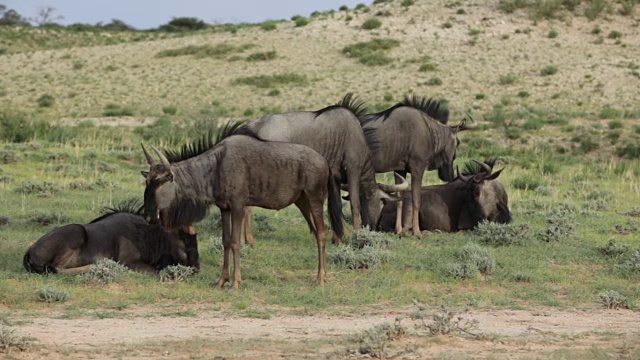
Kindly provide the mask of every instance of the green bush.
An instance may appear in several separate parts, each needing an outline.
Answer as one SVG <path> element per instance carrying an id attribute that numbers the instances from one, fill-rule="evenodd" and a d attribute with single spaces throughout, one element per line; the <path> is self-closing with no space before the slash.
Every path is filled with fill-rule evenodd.
<path id="1" fill-rule="evenodd" d="M 103 284 L 117 282 L 126 275 L 129 271 L 127 267 L 117 262 L 110 259 L 99 259 L 91 268 L 87 273 L 81 275 L 82 279 L 87 282 L 95 282 Z"/>
<path id="2" fill-rule="evenodd" d="M 57 185 L 51 182 L 46 181 L 28 180 L 24 180 L 18 187 L 14 188 L 14 192 L 22 194 L 29 195 L 48 196 L 59 193 L 62 189 Z"/>
<path id="3" fill-rule="evenodd" d="M 543 241 L 548 242 L 554 242 L 564 240 L 574 234 L 576 229 L 575 220 L 577 210 L 573 205 L 560 203 L 551 210 L 549 215 L 546 220 L 547 226 L 546 228 L 538 233 L 538 237 Z"/>
<path id="4" fill-rule="evenodd" d="M 506 13 L 512 13 L 519 9 L 521 9 L 526 8 L 529 4 L 528 0 L 500 0 L 498 4 L 498 9 Z"/>
<path id="5" fill-rule="evenodd" d="M 203 45 L 190 45 L 178 48 L 165 50 L 159 52 L 154 56 L 157 58 L 184 56 L 193 56 L 197 58 L 211 57 L 218 58 L 222 58 L 233 53 L 241 52 L 254 46 L 250 44 L 246 44 L 238 46 L 231 45 L 231 44 L 222 43 L 212 46 L 207 44 Z"/>
<path id="6" fill-rule="evenodd" d="M 277 27 L 277 22 L 272 20 L 268 20 L 270 21 L 265 21 L 261 23 L 260 24 L 260 28 L 265 31 L 271 31 L 276 29 Z"/>
<path id="7" fill-rule="evenodd" d="M 529 228 L 527 224 L 522 224 L 518 225 L 512 224 L 502 224 L 485 220 L 478 225 L 474 232 L 480 242 L 486 245 L 502 246 L 515 245 L 521 245 L 525 243 L 530 239 L 529 232 Z"/>
<path id="8" fill-rule="evenodd" d="M 204 29 L 208 26 L 205 22 L 194 17 L 178 17 L 174 18 L 166 24 L 160 26 L 158 30 L 170 32 L 195 31 Z"/>
<path id="9" fill-rule="evenodd" d="M 46 135 L 50 131 L 51 127 L 48 122 L 41 120 L 28 120 L 23 113 L 8 111 L 0 111 L 0 139 L 9 142 L 15 142 L 17 143 L 30 141 L 37 137 L 41 137 Z"/>
<path id="10" fill-rule="evenodd" d="M 394 324 L 385 323 L 377 325 L 372 328 L 363 331 L 354 336 L 354 341 L 358 343 L 358 353 L 381 359 L 386 358 L 385 349 L 391 341 L 396 340 L 405 335 L 407 331 L 401 324 L 398 317 L 394 323 Z"/>
<path id="11" fill-rule="evenodd" d="M 401 6 L 404 7 L 408 7 L 413 5 L 414 3 L 415 5 L 415 0 L 402 0 L 401 2 Z"/>
<path id="12" fill-rule="evenodd" d="M 512 184 L 514 188 L 522 190 L 536 190 L 539 186 L 544 185 L 543 180 L 536 176 L 525 175 L 527 176 L 520 176 L 513 179 Z"/>
<path id="13" fill-rule="evenodd" d="M 48 285 L 50 286 L 45 286 L 39 289 L 37 295 L 39 300 L 45 302 L 49 303 L 60 302 L 64 302 L 70 298 L 70 294 L 67 290 L 59 289 L 54 286 Z"/>
<path id="14" fill-rule="evenodd" d="M 130 107 L 124 107 L 120 105 L 114 104 L 107 104 L 103 112 L 103 116 L 108 117 L 129 116 L 133 116 L 134 114 L 134 110 Z"/>
<path id="15" fill-rule="evenodd" d="M 616 153 L 618 156 L 625 157 L 631 159 L 636 159 L 640 158 L 640 144 L 628 144 L 624 146 L 616 149 Z"/>
<path id="16" fill-rule="evenodd" d="M 64 224 L 70 221 L 70 218 L 66 215 L 60 212 L 55 212 L 51 213 L 39 213 L 29 216 L 28 223 L 41 226 L 58 225 Z"/>
<path id="17" fill-rule="evenodd" d="M 258 52 L 250 54 L 246 59 L 248 61 L 265 61 L 275 59 L 277 56 L 277 52 L 273 50 L 272 51 L 262 52 Z"/>
<path id="18" fill-rule="evenodd" d="M 615 120 L 613 121 L 608 122 L 608 128 L 613 130 L 614 129 L 620 129 L 624 126 L 622 122 L 623 121 Z"/>
<path id="19" fill-rule="evenodd" d="M 418 71 L 423 72 L 435 71 L 437 68 L 438 67 L 434 64 L 430 63 L 424 63 L 419 67 Z"/>
<path id="20" fill-rule="evenodd" d="M 167 105 L 162 108 L 163 113 L 167 115 L 175 115 L 177 112 L 177 106 L 173 105 Z"/>
<path id="21" fill-rule="evenodd" d="M 330 252 L 327 257 L 329 262 L 351 269 L 367 269 L 372 268 L 383 262 L 390 260 L 392 256 L 389 252 L 385 250 L 394 240 L 389 234 L 372 231 L 367 228 L 363 228 L 353 232 L 351 243 L 339 246 Z"/>
<path id="22" fill-rule="evenodd" d="M 159 278 L 161 282 L 169 282 L 184 281 L 191 275 L 195 274 L 195 270 L 193 267 L 180 265 L 171 265 L 173 266 L 168 266 L 163 269 L 159 272 Z"/>
<path id="23" fill-rule="evenodd" d="M 426 84 L 430 86 L 438 86 L 443 84 L 442 80 L 438 77 L 433 77 L 428 80 L 427 80 Z"/>
<path id="24" fill-rule="evenodd" d="M 510 85 L 515 83 L 518 79 L 518 77 L 513 73 L 507 73 L 509 74 L 499 76 L 499 84 L 502 85 Z"/>
<path id="25" fill-rule="evenodd" d="M 584 10 L 584 14 L 589 20 L 593 21 L 606 9 L 608 5 L 606 0 L 588 0 L 586 8 Z"/>
<path id="26" fill-rule="evenodd" d="M 382 23 L 379 19 L 375 17 L 371 17 L 366 20 L 365 21 L 361 26 L 362 29 L 369 30 L 376 29 L 381 27 Z"/>
<path id="27" fill-rule="evenodd" d="M 612 290 L 602 292 L 597 295 L 597 299 L 608 309 L 617 309 L 621 308 L 628 309 L 629 307 L 629 303 L 628 299 L 617 292 Z"/>
<path id="28" fill-rule="evenodd" d="M 301 16 L 299 16 L 294 20 L 296 28 L 297 27 L 301 27 L 305 26 L 309 24 L 309 19 L 305 17 Z"/>
<path id="29" fill-rule="evenodd" d="M 543 76 L 547 76 L 556 74 L 558 71 L 558 67 L 555 65 L 547 65 L 549 66 L 545 66 L 541 71 L 541 73 Z"/>
<path id="30" fill-rule="evenodd" d="M 618 31 L 612 30 L 607 36 L 607 38 L 612 39 L 618 39 L 622 37 L 622 33 Z"/>
<path id="31" fill-rule="evenodd" d="M 371 66 L 376 66 L 385 65 L 391 63 L 392 59 L 386 56 L 386 51 L 399 46 L 400 42 L 396 39 L 376 39 L 366 42 L 360 42 L 343 48 L 342 53 L 351 58 L 357 58 L 363 64 Z"/>
<path id="32" fill-rule="evenodd" d="M 554 30 L 550 30 L 547 36 L 547 37 L 552 39 L 557 37 L 558 35 L 558 31 Z"/>
<path id="33" fill-rule="evenodd" d="M 50 107 L 54 105 L 55 101 L 54 97 L 48 94 L 44 94 L 37 99 L 37 102 L 39 107 Z"/>
<path id="34" fill-rule="evenodd" d="M 260 88 L 272 88 L 278 85 L 284 85 L 288 84 L 301 86 L 302 85 L 306 85 L 308 82 L 306 75 L 303 75 L 295 73 L 282 73 L 284 74 L 263 75 L 251 76 L 239 78 L 232 81 L 233 84 L 238 84 L 254 86 Z"/>
<path id="35" fill-rule="evenodd" d="M 475 277 L 478 272 L 485 274 L 491 274 L 495 266 L 495 261 L 488 250 L 475 243 L 469 243 L 458 250 L 454 255 L 457 260 L 450 268 L 450 275 L 456 278 L 466 279 Z"/>

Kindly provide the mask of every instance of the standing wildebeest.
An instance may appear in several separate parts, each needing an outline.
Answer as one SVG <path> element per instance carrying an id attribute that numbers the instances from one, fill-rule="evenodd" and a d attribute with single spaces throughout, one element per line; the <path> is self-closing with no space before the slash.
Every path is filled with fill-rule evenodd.
<path id="1" fill-rule="evenodd" d="M 319 262 L 317 279 L 320 284 L 324 284 L 326 277 L 326 226 L 324 222 L 322 208 L 328 192 L 330 220 L 335 232 L 342 237 L 341 204 L 339 188 L 331 174 L 326 160 L 314 150 L 302 145 L 278 142 L 270 142 L 244 135 L 227 136 L 237 130 L 238 124 L 227 124 L 219 134 L 217 142 L 208 144 L 204 141 L 200 143 L 208 146 L 183 146 L 182 160 L 171 164 L 165 155 L 153 148 L 162 162 L 158 163 L 142 147 L 151 169 L 146 176 L 145 205 L 146 213 L 158 219 L 166 229 L 176 229 L 199 221 L 205 216 L 209 206 L 215 204 L 220 210 L 222 215 L 224 252 L 222 272 L 217 286 L 222 287 L 230 278 L 229 252 L 233 252 L 234 270 L 232 288 L 237 289 L 241 281 L 240 264 L 240 238 L 246 206 L 255 206 L 278 210 L 295 203 L 305 218 L 317 241 Z"/>
<path id="2" fill-rule="evenodd" d="M 438 175 L 442 181 L 453 181 L 453 163 L 458 143 L 457 132 L 473 128 L 476 124 L 472 117 L 472 123 L 468 124 L 463 120 L 460 124 L 453 126 L 447 126 L 449 114 L 448 110 L 441 107 L 437 100 L 414 97 L 407 97 L 401 102 L 384 111 L 358 117 L 365 132 L 373 132 L 374 136 L 368 136 L 367 140 L 373 154 L 373 165 L 376 173 L 395 171 L 405 176 L 408 171 L 411 175 L 413 230 L 414 234 L 421 238 L 420 226 L 418 222 L 421 199 L 420 193 L 424 171 L 438 169 Z M 400 200 L 398 204 L 396 227 L 398 233 L 402 233 L 402 223 L 400 219 L 402 205 Z"/>
<path id="3" fill-rule="evenodd" d="M 252 134 L 267 141 L 279 141 L 305 145 L 320 153 L 328 162 L 332 175 L 340 182 L 348 184 L 354 228 L 359 230 L 362 225 L 374 227 L 377 221 L 382 207 L 380 190 L 375 180 L 375 174 L 368 142 L 372 143 L 376 141 L 370 137 L 374 131 L 364 132 L 357 117 L 365 114 L 364 104 L 349 93 L 337 104 L 315 111 L 299 111 L 276 114 L 270 114 L 249 122 L 238 133 Z M 251 241 L 250 226 L 247 227 L 247 240 Z M 335 232 L 332 241 L 336 243 L 340 241 Z"/>
<path id="4" fill-rule="evenodd" d="M 108 213 L 93 220 L 87 224 L 69 224 L 54 229 L 37 240 L 27 251 L 23 259 L 23 266 L 28 272 L 77 274 L 89 271 L 96 261 L 107 258 L 121 263 L 134 270 L 149 272 L 155 272 L 167 266 L 179 264 L 199 268 L 199 263 L 189 263 L 185 243 L 196 235 L 166 232 L 159 225 L 151 225 L 131 206 L 133 201 L 110 209 Z"/>
<path id="5" fill-rule="evenodd" d="M 468 163 L 465 170 L 453 181 L 446 184 L 421 187 L 421 194 L 422 201 L 419 213 L 419 223 L 421 229 L 430 230 L 438 230 L 450 232 L 475 228 L 481 221 L 486 220 L 501 223 L 508 223 L 512 220 L 508 205 L 508 196 L 503 186 L 497 179 L 502 170 L 492 173 L 496 159 L 490 159 L 482 163 Z M 394 231 L 397 210 L 395 200 L 387 203 L 383 209 L 378 229 L 382 231 Z M 405 192 L 404 197 L 403 216 L 404 226 L 410 227 L 413 220 L 411 208 L 412 201 L 409 192 Z"/>

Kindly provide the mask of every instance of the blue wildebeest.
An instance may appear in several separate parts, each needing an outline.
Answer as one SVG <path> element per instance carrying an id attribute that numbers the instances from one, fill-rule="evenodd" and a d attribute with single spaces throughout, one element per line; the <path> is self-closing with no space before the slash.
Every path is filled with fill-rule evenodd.
<path id="1" fill-rule="evenodd" d="M 95 262 L 101 259 L 111 259 L 121 263 L 134 270 L 148 272 L 155 272 L 167 266 L 179 264 L 199 268 L 197 253 L 188 257 L 186 243 L 195 240 L 196 235 L 181 232 L 175 233 L 164 231 L 160 226 L 148 224 L 139 210 L 135 211 L 134 202 L 130 201 L 108 210 L 106 214 L 99 217 L 86 224 L 69 224 L 56 228 L 39 238 L 26 252 L 23 259 L 23 266 L 28 272 L 77 274 L 89 271 Z"/>
<path id="2" fill-rule="evenodd" d="M 430 230 L 438 230 L 450 232 L 473 229 L 482 221 L 486 220 L 501 223 L 509 223 L 511 219 L 511 214 L 508 207 L 508 196 L 502 184 L 497 179 L 503 169 L 493 172 L 493 169 L 496 159 L 488 159 L 483 162 L 467 163 L 463 172 L 453 181 L 446 184 L 421 187 L 421 205 L 419 213 L 419 223 L 421 229 Z M 379 231 L 394 231 L 396 214 L 397 209 L 395 201 L 390 201 L 384 206 L 378 227 Z M 413 222 L 411 194 L 405 191 L 404 195 L 403 218 L 403 226 L 411 227 Z"/>
<path id="3" fill-rule="evenodd" d="M 354 228 L 359 230 L 362 225 L 374 227 L 382 207 L 381 199 L 383 195 L 376 182 L 370 149 L 367 144 L 376 141 L 371 138 L 373 131 L 363 131 L 357 117 L 365 114 L 364 104 L 349 92 L 339 103 L 314 111 L 298 111 L 267 115 L 247 123 L 238 133 L 254 134 L 262 139 L 270 141 L 279 141 L 306 145 L 319 153 L 327 160 L 332 174 L 338 182 L 347 183 Z M 341 242 L 334 234 L 333 243 Z M 404 185 L 399 189 L 393 188 L 394 192 L 403 189 Z M 246 232 L 250 234 L 250 225 Z M 246 239 L 250 242 L 251 234 Z"/>
<path id="4" fill-rule="evenodd" d="M 146 213 L 159 220 L 165 229 L 176 229 L 193 224 L 204 218 L 210 205 L 215 205 L 221 210 L 223 229 L 223 244 L 224 250 L 222 272 L 217 285 L 222 288 L 230 279 L 230 268 L 229 253 L 233 253 L 234 268 L 232 288 L 237 289 L 241 281 L 240 262 L 240 239 L 246 206 L 254 206 L 278 210 L 293 204 L 299 208 L 316 238 L 319 258 L 317 281 L 323 285 L 326 278 L 326 227 L 323 217 L 323 205 L 328 194 L 328 207 L 332 228 L 342 237 L 341 204 L 339 187 L 331 173 L 326 160 L 314 150 L 302 145 L 278 142 L 270 142 L 244 135 L 232 135 L 237 129 L 239 124 L 227 124 L 218 135 L 217 142 L 202 141 L 199 146 L 184 146 L 179 157 L 172 153 L 173 163 L 162 153 L 154 148 L 161 162 L 157 161 L 142 147 L 151 169 L 146 175 L 145 204 Z"/>
<path id="5" fill-rule="evenodd" d="M 372 132 L 372 136 L 367 137 L 368 144 L 373 154 L 373 165 L 376 173 L 395 171 L 404 177 L 408 171 L 411 175 L 412 210 L 413 220 L 412 227 L 414 235 L 421 237 L 418 215 L 421 203 L 420 195 L 424 170 L 438 170 L 439 178 L 444 181 L 452 181 L 454 176 L 453 171 L 453 166 L 456 150 L 458 144 L 457 133 L 477 126 L 472 117 L 469 125 L 464 120 L 455 126 L 447 126 L 449 111 L 441 107 L 437 100 L 414 97 L 407 97 L 401 102 L 381 112 L 360 116 L 359 119 L 362 127 L 366 133 Z M 396 232 L 402 233 L 402 223 L 400 219 L 403 200 L 399 200 L 397 207 Z"/>

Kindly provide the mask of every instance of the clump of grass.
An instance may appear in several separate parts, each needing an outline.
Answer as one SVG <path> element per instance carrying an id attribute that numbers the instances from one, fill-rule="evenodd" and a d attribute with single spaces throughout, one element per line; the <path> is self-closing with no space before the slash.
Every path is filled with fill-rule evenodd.
<path id="1" fill-rule="evenodd" d="M 55 103 L 55 99 L 52 95 L 46 94 L 44 94 L 37 99 L 38 106 L 41 107 L 50 107 L 54 105 Z"/>
<path id="2" fill-rule="evenodd" d="M 608 127 L 608 128 L 613 130 L 614 129 L 620 129 L 624 127 L 622 121 L 618 120 L 614 120 L 607 123 Z"/>
<path id="3" fill-rule="evenodd" d="M 176 114 L 178 110 L 177 106 L 173 105 L 167 105 L 163 107 L 162 110 L 165 115 L 174 115 Z"/>
<path id="4" fill-rule="evenodd" d="M 232 81 L 233 84 L 238 84 L 254 86 L 258 88 L 273 88 L 279 85 L 287 85 L 287 84 L 300 86 L 308 84 L 307 75 L 294 73 L 281 73 L 283 74 L 263 75 L 258 75 L 238 78 Z"/>
<path id="5" fill-rule="evenodd" d="M 563 240 L 573 235 L 576 229 L 575 219 L 577 210 L 572 204 L 559 204 L 551 210 L 549 215 L 546 220 L 547 226 L 546 228 L 538 233 L 538 237 L 543 241 L 548 242 L 554 242 Z"/>
<path id="6" fill-rule="evenodd" d="M 521 245 L 525 243 L 529 240 L 529 228 L 527 224 L 521 224 L 517 225 L 513 224 L 502 224 L 485 220 L 478 225 L 474 232 L 478 237 L 480 242 L 487 245 L 502 246 L 517 245 Z"/>
<path id="7" fill-rule="evenodd" d="M 522 98 L 526 98 L 530 96 L 529 92 L 525 90 L 520 90 L 517 95 L 518 97 Z"/>
<path id="8" fill-rule="evenodd" d="M 185 281 L 187 278 L 195 273 L 195 269 L 193 267 L 181 265 L 172 265 L 166 267 L 159 272 L 159 278 L 161 282 L 168 282 Z"/>
<path id="9" fill-rule="evenodd" d="M 543 180 L 537 176 L 533 176 L 527 175 L 529 176 L 520 176 L 512 180 L 512 184 L 514 188 L 522 190 L 535 190 L 540 186 L 544 185 Z"/>
<path id="10" fill-rule="evenodd" d="M 109 283 L 116 282 L 125 276 L 130 271 L 127 267 L 111 259 L 99 259 L 91 268 L 87 273 L 81 275 L 83 280 L 87 282 L 95 282 L 104 284 Z"/>
<path id="11" fill-rule="evenodd" d="M 373 66 L 385 65 L 391 63 L 392 59 L 386 56 L 386 52 L 391 49 L 400 45 L 398 40 L 386 38 L 379 38 L 366 42 L 359 42 L 355 44 L 344 47 L 342 53 L 351 58 L 357 58 L 362 63 L 366 65 Z"/>
<path id="12" fill-rule="evenodd" d="M 620 257 L 630 252 L 630 247 L 625 244 L 617 244 L 614 240 L 610 240 L 605 246 L 598 247 L 597 250 L 602 254 L 609 257 Z"/>
<path id="13" fill-rule="evenodd" d="M 26 337 L 19 337 L 15 335 L 15 331 L 8 328 L 4 323 L 0 322 L 0 347 L 7 355 L 8 358 L 13 347 L 23 351 L 28 347 L 29 343 Z"/>
<path id="14" fill-rule="evenodd" d="M 445 305 L 441 305 L 439 313 L 435 313 L 429 316 L 426 313 L 427 306 L 416 300 L 412 300 L 418 309 L 410 316 L 419 322 L 416 327 L 427 332 L 432 335 L 446 335 L 452 333 L 463 333 L 477 336 L 472 331 L 478 328 L 479 323 L 477 319 L 473 319 L 468 316 L 469 309 L 467 308 L 460 312 L 450 309 Z M 427 321 L 428 318 L 432 318 L 430 322 Z"/>
<path id="15" fill-rule="evenodd" d="M 619 223 L 614 226 L 615 232 L 616 233 L 620 235 L 626 235 L 638 232 L 639 228 L 640 228 L 638 222 L 634 221 L 630 219 L 631 220 L 628 220 L 624 223 Z"/>
<path id="16" fill-rule="evenodd" d="M 527 7 L 530 3 L 526 0 L 500 0 L 498 4 L 498 9 L 506 13 L 512 13 L 519 9 L 523 9 Z"/>
<path id="17" fill-rule="evenodd" d="M 621 264 L 617 265 L 618 270 L 620 270 L 625 276 L 630 277 L 635 277 L 640 276 L 640 252 L 636 251 Z"/>
<path id="18" fill-rule="evenodd" d="M 401 6 L 407 8 L 405 7 L 413 6 L 411 5 L 415 4 L 415 0 L 402 0 L 401 2 Z"/>
<path id="19" fill-rule="evenodd" d="M 549 66 L 545 66 L 541 71 L 541 74 L 544 76 L 548 76 L 556 74 L 558 71 L 558 67 L 555 65 L 547 65 Z"/>
<path id="20" fill-rule="evenodd" d="M 616 154 L 619 156 L 631 159 L 635 159 L 640 158 L 640 144 L 628 144 L 623 146 L 616 149 Z"/>
<path id="21" fill-rule="evenodd" d="M 449 270 L 450 275 L 455 278 L 467 279 L 475 277 L 478 272 L 485 274 L 491 274 L 495 266 L 495 261 L 488 250 L 475 243 L 470 243 L 457 250 L 454 255 L 457 261 L 453 263 Z"/>
<path id="22" fill-rule="evenodd" d="M 584 10 L 584 14 L 589 20 L 593 21 L 606 9 L 608 5 L 606 0 L 589 0 L 585 9 Z"/>
<path id="23" fill-rule="evenodd" d="M 309 19 L 305 17 L 301 16 L 297 16 L 294 20 L 295 26 L 297 27 L 301 27 L 305 26 L 309 24 Z"/>
<path id="24" fill-rule="evenodd" d="M 56 184 L 51 182 L 45 181 L 29 180 L 25 180 L 18 186 L 14 188 L 14 192 L 23 194 L 28 195 L 35 195 L 45 197 L 53 195 L 61 192 L 62 188 Z"/>
<path id="25" fill-rule="evenodd" d="M 276 230 L 275 226 L 270 221 L 270 217 L 264 214 L 253 214 L 253 230 L 258 233 L 271 233 Z"/>
<path id="26" fill-rule="evenodd" d="M 246 60 L 251 62 L 260 61 L 266 61 L 275 59 L 277 56 L 277 52 L 274 50 L 270 51 L 264 52 L 259 52 L 253 53 L 248 56 L 247 56 Z"/>
<path id="27" fill-rule="evenodd" d="M 37 293 L 38 299 L 41 301 L 49 303 L 60 302 L 64 302 L 70 298 L 70 293 L 66 290 L 62 289 L 58 289 L 57 287 L 49 285 L 50 286 L 45 286 L 39 289 Z"/>
<path id="28" fill-rule="evenodd" d="M 438 86 L 443 84 L 443 82 L 439 77 L 435 76 L 426 81 L 426 85 L 433 86 Z"/>
<path id="29" fill-rule="evenodd" d="M 380 324 L 359 333 L 354 336 L 354 341 L 358 343 L 358 353 L 365 355 L 369 355 L 381 359 L 385 359 L 385 348 L 388 346 L 389 342 L 402 338 L 407 332 L 405 327 L 401 323 L 400 319 L 397 317 L 393 324 L 387 323 Z"/>
<path id="30" fill-rule="evenodd" d="M 54 224 L 63 224 L 69 222 L 70 218 L 66 215 L 60 212 L 53 212 L 49 213 L 37 213 L 29 217 L 28 223 L 43 226 L 48 226 Z"/>
<path id="31" fill-rule="evenodd" d="M 376 29 L 380 27 L 381 27 L 382 23 L 379 19 L 375 17 L 371 17 L 364 21 L 362 25 L 361 26 L 362 29 L 369 30 Z"/>
<path id="32" fill-rule="evenodd" d="M 602 292 L 597 295 L 597 299 L 608 309 L 620 309 L 618 308 L 629 309 L 629 300 L 625 297 L 617 292 L 612 290 Z"/>
<path id="33" fill-rule="evenodd" d="M 607 35 L 607 38 L 612 39 L 618 39 L 622 37 L 622 33 L 618 31 L 614 30 Z"/>
<path id="34" fill-rule="evenodd" d="M 366 269 L 373 268 L 383 262 L 390 260 L 392 256 L 389 252 L 384 250 L 394 241 L 388 234 L 371 231 L 367 228 L 363 228 L 353 232 L 352 239 L 350 243 L 339 246 L 333 249 L 327 256 L 329 262 L 351 269 Z"/>
<path id="35" fill-rule="evenodd" d="M 260 28 L 265 31 L 271 31 L 276 29 L 277 27 L 277 22 L 272 20 L 268 20 L 270 21 L 265 21 L 259 24 Z"/>
<path id="36" fill-rule="evenodd" d="M 0 226 L 4 226 L 9 224 L 10 222 L 10 218 L 8 216 L 4 215 L 0 215 Z"/>
<path id="37" fill-rule="evenodd" d="M 513 84 L 517 81 L 518 77 L 513 73 L 507 73 L 509 74 L 499 76 L 499 84 L 502 85 L 509 85 Z"/>
<path id="38" fill-rule="evenodd" d="M 548 32 L 547 37 L 552 39 L 557 37 L 558 35 L 558 31 L 554 29 L 554 30 L 549 31 L 549 34 Z"/>
<path id="39" fill-rule="evenodd" d="M 436 71 L 437 69 L 437 65 L 434 64 L 429 62 L 426 62 L 422 64 L 421 65 L 418 70 L 418 71 L 423 72 L 427 72 Z"/>
<path id="40" fill-rule="evenodd" d="M 103 116 L 108 117 L 129 116 L 133 116 L 134 112 L 133 108 L 127 106 L 123 106 L 115 104 L 107 104 L 103 112 Z"/>
<path id="41" fill-rule="evenodd" d="M 190 45 L 174 49 L 163 50 L 159 52 L 154 56 L 157 58 L 184 56 L 192 56 L 196 58 L 206 58 L 204 57 L 222 58 L 233 53 L 241 52 L 254 46 L 250 44 L 245 44 L 238 46 L 231 45 L 231 44 L 222 43 L 214 46 L 208 45 Z"/>
<path id="42" fill-rule="evenodd" d="M 15 152 L 8 150 L 0 150 L 0 164 L 8 164 L 15 163 L 19 161 L 19 157 Z"/>

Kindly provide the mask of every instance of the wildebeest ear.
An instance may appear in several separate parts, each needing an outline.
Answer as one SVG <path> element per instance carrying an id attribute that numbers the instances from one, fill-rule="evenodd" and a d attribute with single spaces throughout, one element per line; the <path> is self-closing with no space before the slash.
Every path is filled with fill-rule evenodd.
<path id="1" fill-rule="evenodd" d="M 486 180 L 493 180 L 497 178 L 504 169 L 504 168 L 501 169 L 495 172 L 486 178 Z"/>
<path id="2" fill-rule="evenodd" d="M 141 171 L 142 176 L 146 179 L 148 177 L 149 173 L 148 171 Z"/>

